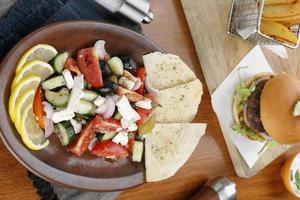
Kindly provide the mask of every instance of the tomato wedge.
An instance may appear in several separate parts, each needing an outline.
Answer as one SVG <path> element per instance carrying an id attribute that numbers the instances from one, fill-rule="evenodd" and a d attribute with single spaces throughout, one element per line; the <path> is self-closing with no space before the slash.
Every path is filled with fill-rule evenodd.
<path id="1" fill-rule="evenodd" d="M 142 95 L 143 95 L 144 91 L 145 76 L 146 72 L 145 73 L 145 68 L 140 67 L 138 68 L 137 69 L 136 74 L 139 79 L 140 77 L 141 83 L 142 83 L 140 87 L 136 92 Z"/>
<path id="2" fill-rule="evenodd" d="M 136 122 L 139 125 L 141 125 L 148 121 L 149 119 L 153 114 L 155 110 L 153 109 L 149 109 L 137 108 L 136 111 L 138 113 L 141 118 L 141 119 Z"/>
<path id="3" fill-rule="evenodd" d="M 41 86 L 39 86 L 36 91 L 34 98 L 33 107 L 33 112 L 35 115 L 38 121 L 40 128 L 45 129 L 44 115 L 45 115 L 43 103 L 43 90 Z"/>
<path id="4" fill-rule="evenodd" d="M 125 96 L 127 97 L 130 102 L 134 102 L 141 101 L 146 99 L 145 97 L 141 95 L 136 92 L 129 90 L 120 86 L 119 86 L 116 91 L 116 94 L 120 96 L 126 95 Z"/>
<path id="5" fill-rule="evenodd" d="M 117 144 L 111 141 L 111 140 L 107 140 L 105 141 L 101 141 L 96 144 L 92 150 L 91 153 L 95 155 L 100 157 L 107 158 L 115 160 L 119 160 L 129 155 L 129 153 L 126 148 L 125 148 L 119 144 Z"/>
<path id="6" fill-rule="evenodd" d="M 96 135 L 96 132 L 107 133 L 116 133 L 118 128 L 122 127 L 121 126 L 120 122 L 111 118 L 112 119 L 105 119 L 100 115 L 96 115 L 96 117 L 91 120 L 83 129 L 80 134 L 78 139 L 76 141 L 69 145 L 67 151 L 71 152 L 79 156 L 80 156 L 85 152 L 86 152 L 90 143 Z"/>
<path id="7" fill-rule="evenodd" d="M 94 52 L 93 48 L 87 48 L 85 49 L 79 50 L 77 56 L 77 60 L 79 67 L 80 70 L 83 74 L 86 80 L 95 88 L 99 88 L 103 86 L 103 81 L 100 66 L 98 59 L 95 55 Z"/>
<path id="8" fill-rule="evenodd" d="M 135 140 L 132 138 L 133 139 L 129 139 L 128 142 L 128 151 L 132 153 L 133 152 L 133 148 Z"/>
<path id="9" fill-rule="evenodd" d="M 97 117 L 94 122 L 93 127 L 93 128 L 96 132 L 112 134 L 117 132 L 117 129 L 121 128 L 121 124 L 120 121 L 117 120 L 112 118 L 106 119 L 104 119 L 101 115 L 97 115 Z"/>
<path id="10" fill-rule="evenodd" d="M 72 58 L 68 58 L 66 61 L 65 65 L 64 66 L 65 69 L 67 69 L 72 73 L 76 75 L 80 75 L 81 74 L 80 70 L 78 66 L 78 64 L 76 60 Z"/>

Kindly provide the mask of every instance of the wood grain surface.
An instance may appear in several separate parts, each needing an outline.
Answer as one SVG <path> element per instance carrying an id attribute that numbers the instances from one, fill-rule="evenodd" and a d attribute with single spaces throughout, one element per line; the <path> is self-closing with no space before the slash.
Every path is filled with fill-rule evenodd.
<path id="1" fill-rule="evenodd" d="M 181 0 L 189 25 L 195 45 L 202 67 L 208 88 L 211 94 L 222 82 L 232 70 L 249 51 L 254 45 L 233 37 L 226 34 L 227 20 L 229 13 L 232 0 L 226 0 L 222 1 L 214 0 L 208 1 L 202 0 L 198 1 L 190 0 Z M 260 158 L 252 168 L 249 168 L 244 160 L 231 140 L 228 134 L 223 132 L 224 137 L 235 169 L 237 173 L 240 177 L 245 177 L 249 178 L 253 176 L 262 169 L 287 150 L 289 148 L 279 145 L 269 151 L 265 151 Z M 300 50 L 289 50 L 290 59 L 281 59 L 277 56 L 266 49 L 263 49 L 266 56 L 270 64 L 273 68 L 275 72 L 279 72 L 284 71 L 296 77 L 299 67 L 296 63 L 300 61 L 297 56 Z"/>
<path id="2" fill-rule="evenodd" d="M 208 89 L 204 84 L 204 97 L 200 107 L 200 111 L 197 116 L 196 121 L 208 123 L 206 135 L 202 138 L 198 146 L 189 160 L 178 172 L 175 176 L 165 181 L 143 185 L 139 187 L 122 192 L 116 200 L 130 200 L 134 199 L 145 200 L 185 200 L 192 196 L 205 181 L 207 179 L 211 177 L 221 175 L 226 176 L 236 182 L 238 193 L 238 199 L 245 200 L 274 200 L 285 199 L 289 200 L 296 199 L 285 190 L 279 174 L 282 163 L 288 156 L 300 150 L 300 146 L 293 148 L 273 162 L 254 177 L 249 180 L 237 177 L 235 173 L 216 117 L 212 110 Z M 169 52 L 180 55 L 185 62 L 197 73 L 200 80 L 204 83 L 204 79 L 198 59 L 181 6 L 180 1 L 176 0 L 151 0 L 152 6 L 155 13 L 155 20 L 152 24 L 144 26 L 145 34 Z M 40 199 L 37 194 L 26 174 L 26 170 L 11 156 L 0 141 L 0 200 L 16 200 L 23 199 L 36 200 Z"/>

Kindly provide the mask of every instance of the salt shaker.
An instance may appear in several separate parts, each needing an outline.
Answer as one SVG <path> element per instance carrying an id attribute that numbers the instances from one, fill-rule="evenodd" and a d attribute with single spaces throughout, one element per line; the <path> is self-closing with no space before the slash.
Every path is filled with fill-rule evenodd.
<path id="1" fill-rule="evenodd" d="M 206 182 L 206 183 L 195 196 L 193 196 L 191 200 L 236 200 L 236 184 L 225 177 L 216 177 Z"/>
<path id="2" fill-rule="evenodd" d="M 149 23 L 153 21 L 154 17 L 154 15 L 150 8 L 150 1 L 148 0 L 95 0 L 95 1 L 108 10 L 113 13 L 119 13 L 124 16 L 128 18 L 134 22 L 139 24 L 140 23 Z"/>

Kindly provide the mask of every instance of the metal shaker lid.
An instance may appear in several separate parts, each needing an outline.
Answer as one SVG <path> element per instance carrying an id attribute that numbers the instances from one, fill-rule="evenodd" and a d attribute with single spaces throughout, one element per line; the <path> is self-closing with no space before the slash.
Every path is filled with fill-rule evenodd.
<path id="1" fill-rule="evenodd" d="M 208 181 L 205 185 L 212 188 L 218 195 L 220 200 L 235 200 L 236 198 L 236 184 L 227 178 L 225 177 L 217 177 Z"/>
<path id="2" fill-rule="evenodd" d="M 138 0 L 140 1 L 132 0 L 125 0 L 124 4 L 122 6 L 119 10 L 120 11 L 118 12 L 127 17 L 133 21 L 137 23 L 141 23 L 141 22 L 145 23 L 149 23 L 153 21 L 154 17 L 153 13 L 150 9 L 150 4 L 149 0 Z"/>

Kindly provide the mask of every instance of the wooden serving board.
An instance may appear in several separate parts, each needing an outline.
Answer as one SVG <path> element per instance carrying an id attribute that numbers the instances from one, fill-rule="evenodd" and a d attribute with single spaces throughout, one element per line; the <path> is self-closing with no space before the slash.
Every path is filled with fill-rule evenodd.
<path id="1" fill-rule="evenodd" d="M 226 32 L 227 22 L 230 10 L 232 0 L 181 0 L 182 4 L 191 32 L 198 55 L 206 81 L 210 93 L 211 95 L 227 76 L 240 61 L 254 46 L 246 41 L 245 41 L 229 36 Z M 287 147 L 279 146 L 270 151 L 266 151 L 260 158 L 253 168 L 249 168 L 226 133 L 223 133 L 237 176 L 249 178 L 253 176 L 262 169 L 269 164 L 288 149 Z M 263 48 L 263 51 L 269 63 L 275 72 L 285 72 L 296 77 L 300 77 L 300 55 L 300 49 L 293 50 L 288 48 L 289 59 L 282 59 L 267 49 Z"/>

